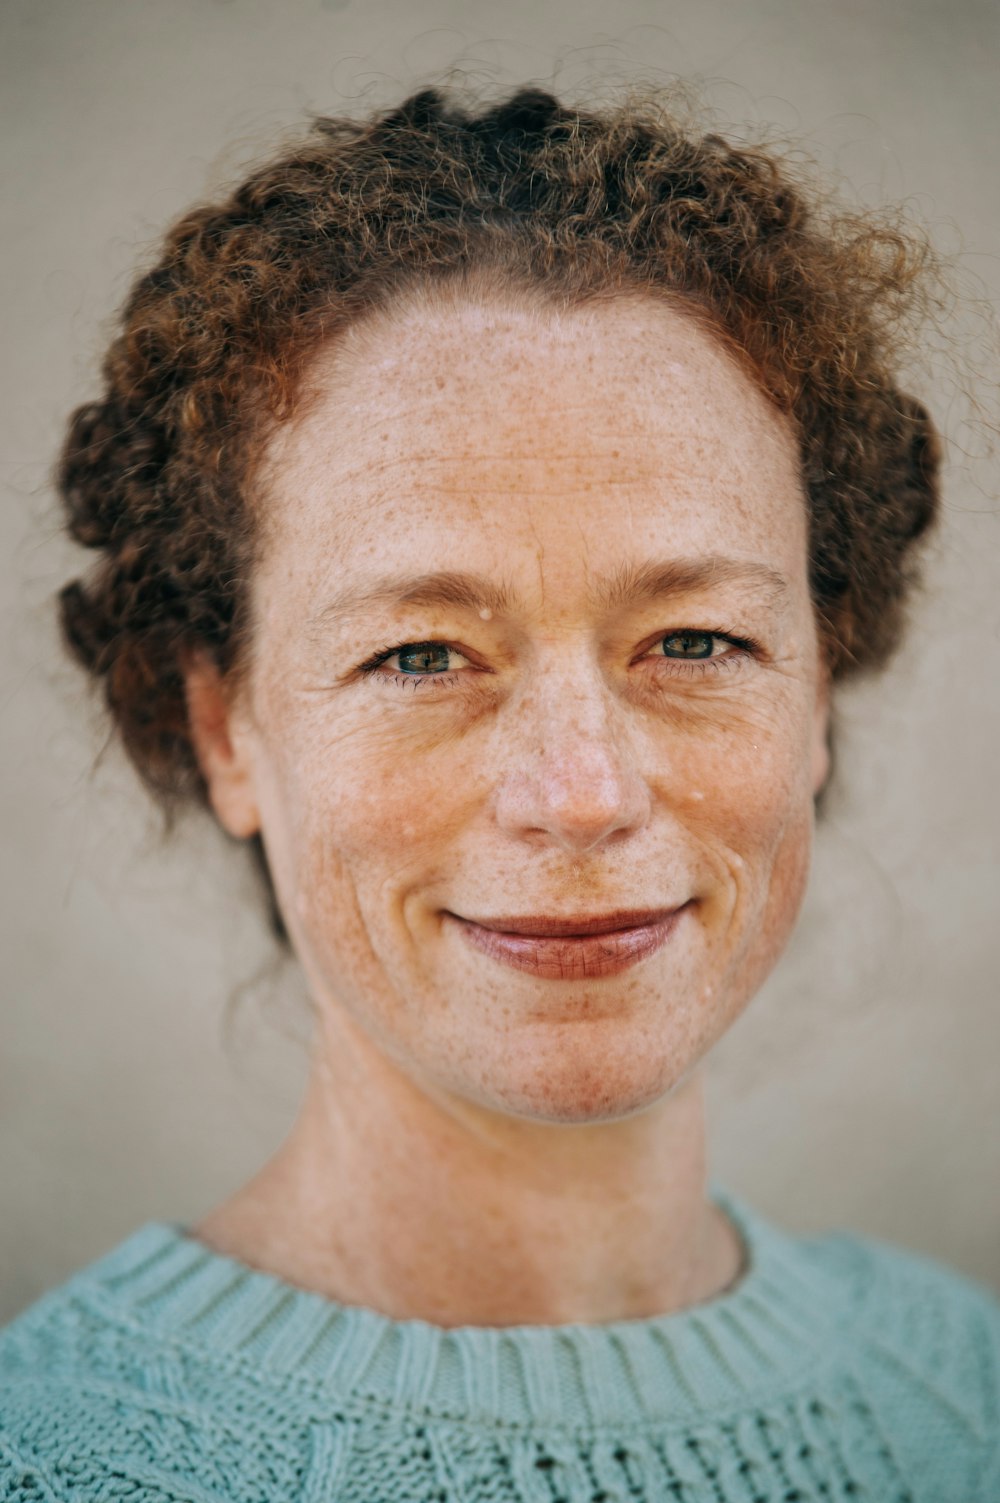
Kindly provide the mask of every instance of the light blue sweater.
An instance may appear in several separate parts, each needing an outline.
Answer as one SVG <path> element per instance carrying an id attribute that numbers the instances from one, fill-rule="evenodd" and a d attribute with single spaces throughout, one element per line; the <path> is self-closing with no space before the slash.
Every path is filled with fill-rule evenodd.
<path id="1" fill-rule="evenodd" d="M 335 1304 L 210 1251 L 176 1226 L 153 1222 L 43 1298 L 0 1333 L 0 1500 L 39 1503 L 114 1500 L 131 1503 L 286 1503 L 713 1503 L 1000 1503 L 1000 1304 L 986 1289 L 927 1259 L 845 1233 L 794 1239 L 728 1193 L 712 1189 L 745 1238 L 748 1267 L 735 1287 L 712 1301 L 672 1315 L 600 1325 L 446 1329 Z"/>

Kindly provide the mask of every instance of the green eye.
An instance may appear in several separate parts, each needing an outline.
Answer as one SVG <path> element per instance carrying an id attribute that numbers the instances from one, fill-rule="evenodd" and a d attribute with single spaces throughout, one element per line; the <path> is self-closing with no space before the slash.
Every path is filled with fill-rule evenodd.
<path id="1" fill-rule="evenodd" d="M 699 631 L 677 632 L 661 639 L 665 656 L 669 657 L 689 659 L 710 658 L 713 654 L 713 646 L 717 639 L 715 633 Z"/>
<path id="2" fill-rule="evenodd" d="M 406 673 L 421 674 L 447 671 L 449 665 L 450 649 L 442 643 L 427 642 L 408 645 L 398 650 L 396 655 L 399 661 L 399 671 Z"/>

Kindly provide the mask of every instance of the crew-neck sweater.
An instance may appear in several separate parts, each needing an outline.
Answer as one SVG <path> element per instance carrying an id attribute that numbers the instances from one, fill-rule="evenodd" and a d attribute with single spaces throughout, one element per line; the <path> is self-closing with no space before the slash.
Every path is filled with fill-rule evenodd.
<path id="1" fill-rule="evenodd" d="M 1000 1503 L 1000 1303 L 986 1287 L 922 1255 L 841 1230 L 802 1238 L 785 1231 L 731 1193 L 713 1185 L 710 1193 L 734 1223 L 744 1245 L 744 1271 L 729 1290 L 699 1305 L 657 1316 L 598 1324 L 444 1327 L 338 1303 L 208 1248 L 177 1223 L 150 1222 L 37 1301 L 0 1332 L 0 1500 L 38 1503 L 120 1500 L 137 1503 L 512 1503 Z"/>

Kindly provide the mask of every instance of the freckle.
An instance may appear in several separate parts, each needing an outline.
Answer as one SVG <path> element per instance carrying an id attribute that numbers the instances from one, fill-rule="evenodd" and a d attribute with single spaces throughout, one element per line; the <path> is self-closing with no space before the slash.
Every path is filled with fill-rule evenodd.
<path id="1" fill-rule="evenodd" d="M 485 621 L 491 619 L 492 615 L 492 610 L 488 607 L 482 607 L 478 613 L 480 618 Z"/>

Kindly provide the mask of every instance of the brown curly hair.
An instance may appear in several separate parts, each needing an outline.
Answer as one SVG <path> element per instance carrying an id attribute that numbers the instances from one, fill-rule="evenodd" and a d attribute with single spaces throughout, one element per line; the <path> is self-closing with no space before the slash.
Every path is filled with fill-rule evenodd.
<path id="1" fill-rule="evenodd" d="M 633 291 L 681 299 L 747 362 L 766 393 L 797 424 L 809 514 L 811 591 L 832 680 L 884 665 L 901 636 L 905 600 L 916 578 L 912 549 L 937 514 L 940 445 L 925 409 L 895 384 L 906 314 L 917 298 L 930 253 L 922 240 L 872 216 L 838 213 L 773 150 L 739 146 L 687 123 L 659 97 L 629 91 L 612 107 L 588 110 L 567 107 L 542 89 L 524 87 L 502 102 L 471 110 L 432 87 L 366 119 L 318 117 L 304 138 L 256 170 L 223 201 L 193 209 L 169 229 L 158 264 L 136 280 L 103 365 L 104 393 L 72 415 L 57 480 L 73 538 L 100 554 L 93 572 L 60 592 L 63 634 L 76 658 L 103 684 L 107 705 L 136 769 L 168 808 L 206 793 L 189 734 L 182 663 L 194 647 L 209 651 L 222 672 L 236 674 L 245 656 L 247 590 L 259 529 L 251 494 L 254 470 L 268 431 L 295 411 L 308 358 L 350 324 L 418 284 L 470 275 L 566 304 Z"/>

